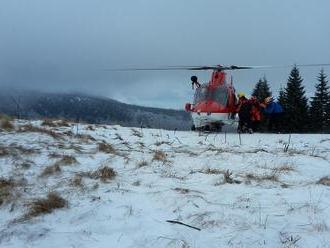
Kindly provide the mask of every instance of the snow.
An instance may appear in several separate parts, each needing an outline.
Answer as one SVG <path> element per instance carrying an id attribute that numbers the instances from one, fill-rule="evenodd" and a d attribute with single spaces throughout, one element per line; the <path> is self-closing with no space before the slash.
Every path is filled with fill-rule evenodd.
<path id="1" fill-rule="evenodd" d="M 15 121 L 16 129 L 29 123 L 61 134 L 61 138 L 56 139 L 44 133 L 34 132 L 0 131 L 0 147 L 21 147 L 34 150 L 34 153 L 0 156 L 0 170 L 1 178 L 25 179 L 26 185 L 18 189 L 20 193 L 14 201 L 0 205 L 0 247 L 188 247 L 330 247 L 330 187 L 317 183 L 320 178 L 330 176 L 330 135 L 320 134 L 292 134 L 288 151 L 283 150 L 289 139 L 289 134 L 242 134 L 240 139 L 238 134 L 232 133 L 209 134 L 194 132 L 184 132 L 149 129 L 128 128 L 119 126 L 72 124 L 68 127 L 42 127 L 40 121 Z M 69 202 L 68 207 L 24 221 L 18 221 L 28 210 L 28 203 L 37 198 L 43 198 L 51 191 L 56 191 Z M 118 173 L 115 178 L 106 182 L 91 178 L 83 177 L 83 187 L 72 186 L 71 181 L 77 173 L 92 171 L 105 165 L 113 168 Z M 61 172 L 47 177 L 39 177 L 44 168 L 55 163 L 60 158 L 53 158 L 48 154 L 73 155 L 78 161 L 77 165 L 61 165 Z M 114 155 L 98 151 L 98 143 L 103 141 L 110 144 L 118 151 Z M 169 223 L 165 220 L 176 220 L 200 228 L 200 231 L 181 225 Z M 153 159 L 156 150 L 166 153 L 166 158 L 159 161 Z M 226 183 L 224 175 L 228 169 L 236 183 Z M 31 167 L 22 167 L 23 162 L 30 163 Z M 138 167 L 142 160 L 148 164 Z M 70 130 L 74 135 L 67 135 Z"/>

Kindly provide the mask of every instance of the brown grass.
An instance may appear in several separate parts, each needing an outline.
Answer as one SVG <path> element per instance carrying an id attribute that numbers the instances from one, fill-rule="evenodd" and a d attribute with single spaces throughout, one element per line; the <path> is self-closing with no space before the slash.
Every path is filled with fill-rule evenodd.
<path id="1" fill-rule="evenodd" d="M 54 127 L 70 127 L 70 123 L 69 125 L 68 121 L 64 120 L 48 119 L 44 119 L 41 125 L 43 126 Z"/>
<path id="2" fill-rule="evenodd" d="M 14 180 L 10 179 L 0 178 L 0 206 L 5 203 L 11 198 L 14 187 L 15 189 L 16 184 Z"/>
<path id="3" fill-rule="evenodd" d="M 109 143 L 101 142 L 102 143 L 98 143 L 98 150 L 101 152 L 112 154 L 117 154 L 117 152 L 115 148 L 110 144 Z"/>
<path id="4" fill-rule="evenodd" d="M 19 132 L 35 132 L 45 134 L 50 136 L 54 138 L 55 139 L 57 139 L 61 138 L 61 135 L 51 130 L 50 130 L 43 128 L 37 127 L 30 124 L 26 124 L 28 125 L 24 125 L 19 128 Z"/>
<path id="5" fill-rule="evenodd" d="M 10 153 L 8 149 L 6 147 L 0 146 L 0 157 L 9 155 Z"/>
<path id="6" fill-rule="evenodd" d="M 133 137 L 134 136 L 138 136 L 136 137 L 142 138 L 143 136 L 141 132 L 135 129 L 131 129 Z"/>
<path id="7" fill-rule="evenodd" d="M 295 171 L 295 167 L 292 165 L 288 164 L 284 164 L 278 167 L 272 168 L 274 174 L 280 173 L 284 173 L 283 174 Z"/>
<path id="8" fill-rule="evenodd" d="M 117 174 L 114 170 L 113 168 L 107 166 L 103 166 L 94 171 L 80 174 L 83 176 L 86 176 L 93 179 L 99 179 L 103 182 L 105 182 L 109 180 L 111 180 L 115 178 Z"/>
<path id="9" fill-rule="evenodd" d="M 190 190 L 185 188 L 180 188 L 178 187 L 173 189 L 179 193 L 183 194 L 187 194 L 191 191 Z"/>
<path id="10" fill-rule="evenodd" d="M 71 180 L 71 185 L 75 187 L 83 187 L 82 176 L 78 174 L 76 174 Z"/>
<path id="11" fill-rule="evenodd" d="M 51 213 L 56 209 L 58 209 L 63 208 L 68 206 L 68 202 L 59 195 L 58 193 L 54 192 L 50 192 L 47 196 L 47 198 L 39 199 L 36 200 L 31 203 L 29 207 L 30 209 L 28 213 L 24 216 L 28 219 L 42 215 Z"/>
<path id="12" fill-rule="evenodd" d="M 0 129 L 2 129 L 6 131 L 11 131 L 15 129 L 15 128 L 11 121 L 7 119 L 4 119 L 0 120 Z"/>
<path id="13" fill-rule="evenodd" d="M 245 179 L 246 178 L 248 182 L 251 181 L 255 181 L 259 182 L 266 181 L 279 182 L 278 174 L 273 172 L 274 173 L 269 174 L 257 175 L 258 174 L 249 173 L 245 175 Z"/>
<path id="14" fill-rule="evenodd" d="M 76 138 L 83 142 L 87 143 L 91 141 L 96 141 L 95 138 L 94 139 L 91 135 L 85 134 L 78 134 L 74 136 Z"/>
<path id="15" fill-rule="evenodd" d="M 26 148 L 22 146 L 18 146 L 15 144 L 10 144 L 10 146 L 6 147 L 0 145 L 0 157 L 5 156 L 18 156 L 23 154 L 24 155 L 29 155 L 37 153 L 39 151 L 36 149 L 30 148 Z"/>
<path id="16" fill-rule="evenodd" d="M 205 169 L 198 172 L 201 172 L 199 173 L 210 174 L 225 174 L 225 171 L 220 169 L 208 168 Z"/>
<path id="17" fill-rule="evenodd" d="M 325 176 L 327 177 L 322 177 L 317 183 L 317 184 L 321 184 L 326 186 L 330 186 L 330 176 Z"/>
<path id="18" fill-rule="evenodd" d="M 57 162 L 57 164 L 62 165 L 72 165 L 78 163 L 77 159 L 73 156 L 69 155 L 64 155 L 61 160 Z"/>
<path id="19" fill-rule="evenodd" d="M 42 172 L 40 176 L 43 177 L 45 177 L 56 174 L 59 174 L 61 171 L 60 165 L 57 163 L 54 164 L 46 167 L 45 168 Z"/>
<path id="20" fill-rule="evenodd" d="M 167 156 L 165 152 L 164 154 L 164 152 L 160 150 L 156 150 L 154 153 L 153 159 L 151 160 L 155 161 L 159 161 L 166 162 L 167 160 Z"/>

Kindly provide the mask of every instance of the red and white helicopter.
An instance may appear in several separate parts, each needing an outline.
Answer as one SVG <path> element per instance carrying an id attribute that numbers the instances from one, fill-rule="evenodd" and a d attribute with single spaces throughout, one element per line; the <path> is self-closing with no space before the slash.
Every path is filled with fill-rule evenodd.
<path id="1" fill-rule="evenodd" d="M 224 125 L 234 125 L 238 122 L 236 112 L 238 101 L 231 77 L 229 84 L 227 78 L 226 71 L 237 70 L 283 68 L 292 67 L 292 65 L 278 66 L 241 66 L 231 65 L 232 66 L 217 65 L 213 66 L 176 66 L 157 68 L 140 68 L 120 69 L 110 70 L 113 71 L 131 71 L 154 70 L 154 71 L 161 70 L 190 70 L 195 71 L 212 70 L 211 78 L 209 82 L 204 84 L 200 84 L 196 76 L 191 77 L 193 90 L 195 88 L 193 103 L 186 103 L 185 108 L 186 111 L 191 113 L 193 123 L 192 130 L 220 131 Z M 330 64 L 303 64 L 294 66 L 301 67 L 329 66 Z"/>

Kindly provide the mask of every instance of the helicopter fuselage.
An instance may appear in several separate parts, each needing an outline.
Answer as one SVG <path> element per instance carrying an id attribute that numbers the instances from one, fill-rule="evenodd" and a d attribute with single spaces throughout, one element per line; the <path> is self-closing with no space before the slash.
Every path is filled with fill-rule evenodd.
<path id="1" fill-rule="evenodd" d="M 192 129 L 219 130 L 221 130 L 222 126 L 235 123 L 235 117 L 236 105 L 237 101 L 234 87 L 230 84 L 226 84 L 226 73 L 223 71 L 213 71 L 211 79 L 208 84 L 202 84 L 196 88 L 194 98 L 193 104 L 186 104 L 186 110 L 192 114 L 193 125 Z"/>

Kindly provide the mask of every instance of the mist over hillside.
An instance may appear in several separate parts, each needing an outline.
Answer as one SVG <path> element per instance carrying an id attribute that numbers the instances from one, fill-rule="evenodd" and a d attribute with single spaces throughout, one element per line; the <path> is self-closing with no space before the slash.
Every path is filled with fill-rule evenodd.
<path id="1" fill-rule="evenodd" d="M 191 126 L 191 118 L 189 114 L 183 111 L 167 109 L 155 108 L 126 104 L 112 99 L 87 95 L 78 93 L 45 93 L 33 91 L 22 91 L 0 90 L 0 112 L 8 115 L 17 116 L 30 119 L 43 118 L 63 118 L 83 122 L 103 124 L 118 124 L 124 126 L 158 128 L 169 129 L 188 130 Z"/>

